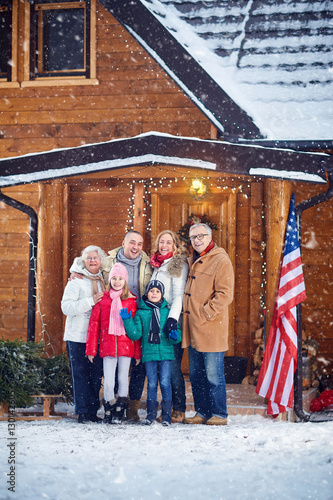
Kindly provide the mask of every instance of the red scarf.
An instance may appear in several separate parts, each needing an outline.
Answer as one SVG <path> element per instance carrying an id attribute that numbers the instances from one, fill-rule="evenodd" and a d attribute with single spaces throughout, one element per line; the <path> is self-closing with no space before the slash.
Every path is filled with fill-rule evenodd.
<path id="1" fill-rule="evenodd" d="M 169 252 L 168 254 L 164 255 L 162 255 L 158 252 L 156 252 L 156 253 L 152 255 L 150 259 L 150 263 L 153 267 L 158 268 L 162 265 L 164 261 L 172 257 L 173 257 L 173 252 Z"/>
<path id="2" fill-rule="evenodd" d="M 215 247 L 213 246 L 215 245 L 213 240 L 212 239 L 209 245 L 208 245 L 204 251 L 200 253 L 200 257 L 206 254 Z"/>
<path id="3" fill-rule="evenodd" d="M 193 263 L 202 256 L 203 256 L 213 249 L 215 245 L 212 239 L 211 241 L 204 251 L 203 251 L 199 254 L 195 249 L 193 252 Z"/>

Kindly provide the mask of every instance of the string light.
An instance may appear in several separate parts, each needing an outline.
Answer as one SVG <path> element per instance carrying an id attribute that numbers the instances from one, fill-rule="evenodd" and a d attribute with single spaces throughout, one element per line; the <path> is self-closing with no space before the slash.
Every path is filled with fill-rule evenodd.
<path id="1" fill-rule="evenodd" d="M 30 264 L 34 273 L 35 277 L 36 289 L 36 297 L 35 295 L 36 303 L 36 315 L 39 315 L 40 319 L 41 327 L 41 341 L 43 341 L 45 345 L 51 349 L 54 357 L 56 354 L 53 345 L 51 341 L 50 336 L 47 331 L 46 324 L 44 321 L 45 314 L 42 314 L 41 307 L 41 302 L 40 291 L 38 283 L 37 274 L 37 260 L 35 254 L 35 247 L 34 242 L 30 234 L 26 233 L 29 239 L 29 244 L 32 250 L 31 255 Z"/>

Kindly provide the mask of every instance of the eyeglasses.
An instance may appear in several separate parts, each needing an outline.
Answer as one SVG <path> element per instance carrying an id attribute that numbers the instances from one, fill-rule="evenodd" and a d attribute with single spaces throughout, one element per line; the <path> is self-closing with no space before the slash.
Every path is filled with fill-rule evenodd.
<path id="1" fill-rule="evenodd" d="M 100 257 L 98 256 L 96 257 L 86 257 L 85 261 L 86 260 L 89 261 L 95 261 L 100 260 Z"/>
<path id="2" fill-rule="evenodd" d="M 197 240 L 202 241 L 205 236 L 208 236 L 208 234 L 197 234 L 199 235 L 192 236 L 189 238 L 192 243 L 193 241 L 194 243 L 195 239 L 199 239 Z"/>

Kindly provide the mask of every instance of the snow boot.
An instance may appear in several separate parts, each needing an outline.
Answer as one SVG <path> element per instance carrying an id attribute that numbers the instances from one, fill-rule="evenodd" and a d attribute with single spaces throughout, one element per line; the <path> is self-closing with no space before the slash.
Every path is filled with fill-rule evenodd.
<path id="1" fill-rule="evenodd" d="M 162 424 L 163 426 L 167 426 L 171 425 L 171 419 L 172 401 L 163 401 L 162 399 Z"/>
<path id="2" fill-rule="evenodd" d="M 113 399 L 108 402 L 104 401 L 104 416 L 103 423 L 110 424 L 111 424 L 112 420 L 113 417 L 115 413 L 116 403 L 116 399 Z"/>
<path id="3" fill-rule="evenodd" d="M 111 423 L 114 424 L 121 424 L 125 419 L 125 412 L 128 407 L 129 402 L 129 398 L 127 397 L 118 397 L 116 404 L 115 411 L 114 415 L 113 415 Z"/>
<path id="4" fill-rule="evenodd" d="M 138 414 L 138 412 L 140 405 L 140 400 L 129 400 L 129 404 L 126 413 L 128 421 L 139 422 L 140 418 Z"/>
<path id="5" fill-rule="evenodd" d="M 155 419 L 156 421 L 158 402 L 156 401 L 152 401 L 148 400 L 147 403 L 147 415 L 145 419 L 142 422 L 143 425 L 150 425 L 152 424 Z"/>
<path id="6" fill-rule="evenodd" d="M 185 416 L 185 412 L 180 411 L 176 410 L 173 410 L 171 414 L 171 422 L 174 423 L 184 423 Z"/>

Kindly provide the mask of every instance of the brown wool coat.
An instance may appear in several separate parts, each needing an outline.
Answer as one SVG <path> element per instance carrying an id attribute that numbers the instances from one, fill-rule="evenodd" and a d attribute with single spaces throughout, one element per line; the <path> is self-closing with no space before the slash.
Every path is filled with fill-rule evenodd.
<path id="1" fill-rule="evenodd" d="M 183 336 L 182 347 L 191 346 L 200 352 L 225 352 L 228 348 L 228 306 L 232 302 L 234 293 L 234 271 L 229 257 L 224 249 L 215 245 L 213 249 L 205 255 L 199 258 L 193 263 L 192 255 L 188 260 L 190 268 L 189 275 L 186 285 L 183 303 Z"/>

